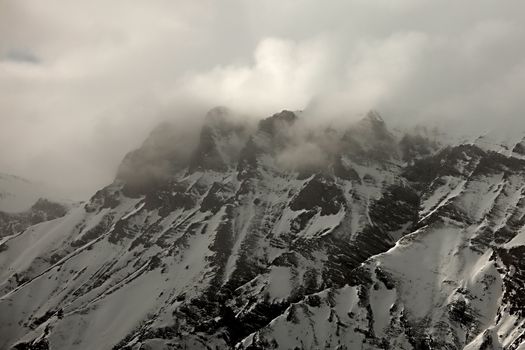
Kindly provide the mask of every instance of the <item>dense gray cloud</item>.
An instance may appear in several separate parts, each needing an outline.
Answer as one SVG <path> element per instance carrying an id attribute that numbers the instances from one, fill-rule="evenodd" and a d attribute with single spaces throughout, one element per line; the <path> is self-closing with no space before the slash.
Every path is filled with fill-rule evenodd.
<path id="1" fill-rule="evenodd" d="M 302 0 L 278 1 L 211 0 L 195 1 L 168 0 L 132 1 L 0 0 L 0 170 L 38 179 L 60 187 L 74 197 L 85 196 L 112 179 L 119 162 L 127 151 L 137 146 L 160 119 L 171 118 L 186 123 L 189 117 L 214 105 L 226 105 L 258 118 L 282 109 L 305 109 L 316 122 L 328 118 L 354 118 L 372 108 L 378 109 L 390 123 L 432 122 L 455 130 L 477 132 L 503 125 L 525 130 L 521 95 L 525 88 L 525 4 L 521 1 L 509 1 L 504 4 L 486 0 L 468 1 L 379 0 L 325 1 Z"/>

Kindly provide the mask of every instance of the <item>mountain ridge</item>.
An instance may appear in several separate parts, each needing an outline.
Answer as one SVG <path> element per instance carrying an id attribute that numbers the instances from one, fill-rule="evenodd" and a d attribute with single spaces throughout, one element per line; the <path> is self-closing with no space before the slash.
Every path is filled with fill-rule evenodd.
<path id="1" fill-rule="evenodd" d="M 210 349 L 312 349 L 323 348 L 346 349 L 429 349 L 434 348 L 467 349 L 501 348 L 518 349 L 524 346 L 524 315 L 520 285 L 524 278 L 520 261 L 524 247 L 525 207 L 524 191 L 525 161 L 514 153 L 502 154 L 470 144 L 442 145 L 427 135 L 411 133 L 399 137 L 391 132 L 377 112 L 370 112 L 363 120 L 343 130 L 305 128 L 298 112 L 282 111 L 260 122 L 255 129 L 236 120 L 226 120 L 229 110 L 222 108 L 210 111 L 196 145 L 184 150 L 176 147 L 179 130 L 161 127 L 137 150 L 127 155 L 114 183 L 97 192 L 87 203 L 56 219 L 33 226 L 21 234 L 0 243 L 0 347 L 22 349 Z"/>

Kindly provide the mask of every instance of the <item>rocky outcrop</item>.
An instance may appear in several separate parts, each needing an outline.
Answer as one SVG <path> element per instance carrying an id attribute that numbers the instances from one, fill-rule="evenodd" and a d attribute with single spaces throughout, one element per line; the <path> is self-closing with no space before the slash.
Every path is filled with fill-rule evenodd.
<path id="1" fill-rule="evenodd" d="M 327 129 L 307 130 L 300 122 L 300 112 L 283 111 L 262 121 L 253 129 L 241 123 L 224 108 L 210 111 L 195 146 L 183 156 L 173 144 L 177 142 L 166 128 L 154 132 L 141 148 L 127 156 L 114 183 L 95 194 L 88 203 L 74 209 L 62 218 L 35 226 L 1 244 L 0 260 L 0 348 L 99 349 L 355 349 L 455 349 L 518 348 L 523 345 L 524 317 L 522 303 L 524 228 L 525 161 L 471 145 L 442 147 L 421 135 L 393 135 L 377 112 L 371 112 L 361 121 L 339 132 Z M 286 165 L 287 154 L 295 152 L 303 141 L 322 156 L 320 161 Z"/>

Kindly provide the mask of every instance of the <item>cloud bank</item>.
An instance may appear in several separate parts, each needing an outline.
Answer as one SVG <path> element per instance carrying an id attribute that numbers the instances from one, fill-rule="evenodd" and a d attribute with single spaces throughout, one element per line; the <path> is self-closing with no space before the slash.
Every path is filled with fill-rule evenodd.
<path id="1" fill-rule="evenodd" d="M 525 88 L 525 3 L 518 1 L 507 1 L 504 6 L 489 0 L 469 1 L 363 0 L 318 2 L 313 0 L 267 1 L 180 1 L 154 0 L 146 2 L 120 0 L 80 2 L 74 1 L 0 0 L 0 170 L 38 179 L 60 187 L 73 197 L 80 198 L 111 181 L 124 154 L 138 145 L 160 120 L 172 118 L 184 125 L 197 114 L 215 105 L 226 105 L 245 113 L 260 117 L 285 109 L 301 109 L 318 121 L 327 118 L 354 118 L 372 108 L 379 110 L 388 122 L 404 124 L 431 122 L 453 130 L 479 132 L 496 127 L 525 128 L 521 95 Z"/>

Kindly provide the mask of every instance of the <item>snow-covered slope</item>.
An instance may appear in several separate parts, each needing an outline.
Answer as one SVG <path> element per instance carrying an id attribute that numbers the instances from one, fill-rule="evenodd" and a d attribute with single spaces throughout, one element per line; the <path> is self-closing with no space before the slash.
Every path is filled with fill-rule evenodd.
<path id="1" fill-rule="evenodd" d="M 227 109 L 212 109 L 190 157 L 175 146 L 178 140 L 166 125 L 153 132 L 142 148 L 127 155 L 113 184 L 97 192 L 86 205 L 74 208 L 64 217 L 34 225 L 21 234 L 0 241 L 0 348 L 35 349 L 439 349 L 517 349 L 524 346 L 524 273 L 525 161 L 519 157 L 481 148 L 472 143 L 443 148 L 423 134 L 393 135 L 379 115 L 372 111 L 361 121 L 340 131 L 329 128 L 305 131 L 298 113 L 284 111 L 260 122 L 256 129 L 229 118 Z"/>

